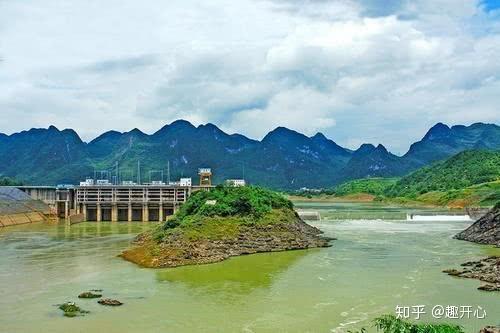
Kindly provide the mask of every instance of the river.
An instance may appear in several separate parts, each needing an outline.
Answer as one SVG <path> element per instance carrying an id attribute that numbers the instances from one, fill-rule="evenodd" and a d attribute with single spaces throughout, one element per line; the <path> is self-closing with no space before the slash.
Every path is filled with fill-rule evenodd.
<path id="1" fill-rule="evenodd" d="M 341 332 L 370 326 L 372 318 L 384 313 L 394 313 L 396 306 L 426 305 L 424 319 L 432 319 L 429 313 L 434 305 L 469 305 L 474 309 L 480 307 L 486 311 L 486 319 L 454 319 L 449 321 L 465 326 L 467 332 L 476 332 L 488 324 L 500 324 L 500 294 L 477 291 L 478 281 L 454 278 L 440 272 L 444 269 L 456 267 L 462 262 L 489 255 L 500 255 L 499 249 L 456 240 L 450 237 L 467 226 L 467 222 L 405 222 L 390 218 L 375 220 L 341 220 L 332 218 L 340 212 L 347 213 L 354 211 L 376 211 L 381 217 L 406 210 L 372 205 L 323 203 L 297 204 L 302 208 L 312 208 L 321 212 L 323 220 L 312 223 L 329 236 L 337 238 L 330 248 L 262 254 L 238 257 L 216 264 L 155 270 L 140 268 L 117 257 L 136 234 L 152 226 L 147 223 L 85 223 L 69 226 L 63 223 L 54 225 L 36 224 L 4 228 L 0 232 L 0 332 L 54 332 Z M 115 298 L 125 303 L 120 307 L 106 307 L 97 304 L 95 300 L 79 300 L 76 295 L 90 289 L 102 289 L 105 297 Z M 82 317 L 65 318 L 56 305 L 66 301 L 74 301 L 90 313 Z"/>

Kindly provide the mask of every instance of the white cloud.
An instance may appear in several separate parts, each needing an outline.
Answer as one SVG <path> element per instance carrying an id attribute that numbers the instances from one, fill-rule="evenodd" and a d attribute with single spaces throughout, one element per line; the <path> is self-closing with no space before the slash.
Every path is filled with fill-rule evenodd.
<path id="1" fill-rule="evenodd" d="M 259 138 L 277 126 L 285 126 L 310 134 L 320 131 L 340 143 L 353 147 L 362 142 L 383 143 L 395 152 L 404 152 L 412 141 L 419 139 L 428 127 L 439 121 L 451 123 L 499 122 L 499 117 L 500 35 L 498 16 L 484 11 L 477 1 L 460 0 L 416 1 L 392 0 L 383 3 L 371 0 L 309 0 L 239 1 L 219 0 L 208 3 L 197 1 L 152 1 L 146 5 L 132 1 L 73 1 L 63 2 L 0 2 L 0 99 L 0 131 L 8 133 L 35 126 L 73 127 L 87 140 L 108 129 L 126 130 L 137 127 L 151 133 L 168 122 L 182 117 L 196 123 L 213 122 L 225 129 Z"/>

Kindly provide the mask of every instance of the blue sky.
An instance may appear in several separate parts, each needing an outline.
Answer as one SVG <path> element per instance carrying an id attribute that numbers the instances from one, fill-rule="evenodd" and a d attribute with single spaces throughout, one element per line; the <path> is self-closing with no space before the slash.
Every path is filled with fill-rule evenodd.
<path id="1" fill-rule="evenodd" d="M 486 10 L 489 11 L 496 10 L 500 9 L 500 0 L 484 0 L 482 3 L 485 7 Z"/>
<path id="2" fill-rule="evenodd" d="M 499 1 L 459 0 L 257 0 L 169 1 L 151 0 L 146 3 L 126 0 L 99 1 L 95 0 L 39 1 L 0 1 L 0 132 L 10 133 L 33 127 L 48 127 L 51 123 L 60 128 L 74 128 L 86 141 L 109 129 L 125 131 L 138 127 L 148 134 L 181 117 L 197 124 L 212 122 L 228 132 L 238 132 L 258 140 L 277 126 L 284 126 L 311 135 L 319 131 L 344 146 L 355 148 L 364 142 L 385 144 L 392 152 L 403 153 L 435 123 L 468 124 L 478 121 L 500 123 L 500 36 Z"/>

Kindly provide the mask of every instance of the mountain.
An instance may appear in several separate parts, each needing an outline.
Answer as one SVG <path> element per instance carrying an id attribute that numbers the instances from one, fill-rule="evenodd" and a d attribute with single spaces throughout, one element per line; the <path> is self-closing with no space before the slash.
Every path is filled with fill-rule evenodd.
<path id="1" fill-rule="evenodd" d="M 14 134 L 0 141 L 0 173 L 3 175 L 17 177 L 27 183 L 39 183 L 46 184 L 66 182 L 72 182 L 82 174 L 87 174 L 92 168 L 87 154 L 86 145 L 80 138 L 75 131 L 68 129 L 61 131 L 51 125 L 48 129 L 33 129 Z"/>
<path id="2" fill-rule="evenodd" d="M 253 140 L 239 134 L 227 134 L 211 123 L 196 127 L 184 120 L 178 120 L 163 127 L 150 136 L 136 129 L 126 132 L 108 131 L 88 143 L 82 141 L 76 132 L 70 129 L 60 130 L 53 126 L 46 129 L 33 129 L 10 135 L 0 134 L 0 176 L 13 177 L 27 184 L 42 184 L 74 183 L 101 170 L 120 170 L 120 178 L 124 180 L 137 180 L 137 162 L 141 161 L 141 181 L 157 180 L 162 170 L 166 176 L 167 164 L 171 167 L 171 180 L 185 175 L 196 179 L 198 167 L 211 167 L 214 172 L 214 181 L 218 183 L 228 178 L 244 178 L 251 183 L 280 189 L 315 188 L 327 188 L 347 180 L 368 177 L 383 177 L 402 176 L 419 167 L 450 156 L 455 153 L 469 148 L 500 149 L 500 126 L 479 123 L 468 126 L 457 126 L 449 127 L 443 124 L 436 125 L 402 157 L 392 154 L 382 145 L 374 146 L 366 143 L 355 151 L 343 148 L 320 133 L 310 137 L 284 127 L 279 127 L 269 133 L 260 141 Z"/>
<path id="3" fill-rule="evenodd" d="M 500 149 L 500 127 L 494 124 L 475 123 L 469 126 L 458 125 L 450 127 L 442 123 L 438 123 L 429 130 L 422 140 L 412 144 L 409 151 L 402 157 L 410 163 L 414 163 L 419 166 L 423 166 L 435 161 L 441 160 L 456 154 L 464 150 L 473 149 L 489 149 L 491 150 Z"/>
<path id="4" fill-rule="evenodd" d="M 431 166 L 424 167 L 406 176 L 401 179 L 387 191 L 388 196 L 395 197 L 402 197 L 415 198 L 423 194 L 436 191 L 443 192 L 463 189 L 478 184 L 492 182 L 500 180 L 500 151 L 473 150 L 461 152 L 445 161 L 439 162 Z"/>
<path id="5" fill-rule="evenodd" d="M 355 151 L 352 157 L 346 165 L 341 171 L 341 174 L 347 179 L 355 179 L 369 177 L 387 177 L 404 175 L 410 171 L 413 165 L 405 160 L 387 151 L 387 150 L 384 146 L 380 144 L 376 147 L 370 144 L 362 144 L 359 149 Z"/>

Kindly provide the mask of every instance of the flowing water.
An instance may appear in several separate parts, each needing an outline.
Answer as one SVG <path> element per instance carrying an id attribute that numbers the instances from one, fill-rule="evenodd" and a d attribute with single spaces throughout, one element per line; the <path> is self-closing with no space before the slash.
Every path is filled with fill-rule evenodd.
<path id="1" fill-rule="evenodd" d="M 344 332 L 362 327 L 370 327 L 372 318 L 385 313 L 393 313 L 396 306 L 426 305 L 425 320 L 433 319 L 429 313 L 433 305 L 471 305 L 473 310 L 480 306 L 486 311 L 486 319 L 455 319 L 450 321 L 464 326 L 467 332 L 475 332 L 488 324 L 500 324 L 500 294 L 477 291 L 480 282 L 446 276 L 441 270 L 458 266 L 462 262 L 489 255 L 500 255 L 499 249 L 451 239 L 453 235 L 467 226 L 467 222 L 409 222 L 390 219 L 370 220 L 339 220 L 332 217 L 340 211 L 377 211 L 380 216 L 393 213 L 395 208 L 365 205 L 342 205 L 327 203 L 308 203 L 299 206 L 320 211 L 324 219 L 314 224 L 336 240 L 331 248 L 260 254 L 235 258 L 216 264 L 156 270 L 140 268 L 117 257 L 135 235 L 152 225 L 139 223 L 84 223 L 71 226 L 38 224 L 10 227 L 0 230 L 0 332 L 261 332 Z M 103 289 L 103 295 L 126 303 L 120 307 L 107 307 L 96 304 L 96 300 L 79 300 L 76 295 L 90 289 Z M 67 301 L 73 301 L 89 312 L 85 317 L 65 318 L 56 305 Z"/>

